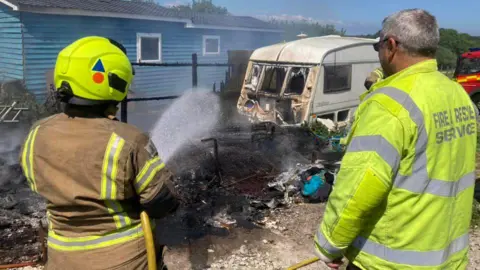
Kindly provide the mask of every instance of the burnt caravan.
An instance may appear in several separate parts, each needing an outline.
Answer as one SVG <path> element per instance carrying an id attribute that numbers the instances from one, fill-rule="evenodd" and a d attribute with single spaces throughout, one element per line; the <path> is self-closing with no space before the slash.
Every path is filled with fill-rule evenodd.
<path id="1" fill-rule="evenodd" d="M 270 122 L 279 125 L 298 125 L 304 122 L 311 123 L 320 119 L 329 119 L 336 123 L 349 120 L 359 103 L 359 96 L 365 91 L 364 82 L 369 73 L 380 66 L 377 53 L 372 46 L 378 40 L 360 38 L 333 36 L 325 36 L 302 39 L 286 43 L 277 44 L 257 49 L 251 55 L 237 107 L 240 113 L 249 117 L 251 121 L 255 123 Z"/>

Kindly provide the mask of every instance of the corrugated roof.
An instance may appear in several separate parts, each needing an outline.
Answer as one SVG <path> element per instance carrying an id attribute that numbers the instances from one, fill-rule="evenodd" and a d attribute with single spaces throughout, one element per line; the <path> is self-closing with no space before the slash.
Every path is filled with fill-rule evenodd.
<path id="1" fill-rule="evenodd" d="M 244 16 L 217 15 L 191 12 L 181 12 L 152 3 L 120 0 L 5 0 L 21 9 L 24 8 L 46 8 L 69 9 L 96 12 L 100 12 L 124 14 L 153 17 L 160 17 L 191 21 L 195 25 L 204 25 L 228 27 L 267 29 L 277 30 L 276 26 L 264 21 L 252 17 Z"/>

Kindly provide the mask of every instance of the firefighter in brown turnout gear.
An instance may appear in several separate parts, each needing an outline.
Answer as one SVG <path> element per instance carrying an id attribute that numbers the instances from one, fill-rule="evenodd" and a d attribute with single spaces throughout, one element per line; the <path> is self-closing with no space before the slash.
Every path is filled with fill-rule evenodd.
<path id="1" fill-rule="evenodd" d="M 370 73 L 368 77 L 366 79 L 364 85 L 367 90 L 369 90 L 373 84 L 374 84 L 384 79 L 384 76 L 383 69 L 380 67 Z"/>
<path id="2" fill-rule="evenodd" d="M 159 157 L 156 148 L 149 137 L 133 126 L 115 120 L 117 106 L 126 96 L 134 75 L 134 71 L 127 57 L 125 48 L 115 41 L 100 37 L 87 37 L 73 43 L 60 52 L 55 68 L 54 82 L 60 99 L 65 105 L 64 112 L 39 121 L 34 124 L 23 146 L 20 158 L 24 173 L 32 190 L 46 199 L 49 225 L 47 269 L 75 270 L 106 269 L 147 269 L 147 254 L 139 214 L 145 210 L 152 219 L 162 218 L 176 210 L 178 204 L 171 182 L 173 176 Z M 163 265 L 161 255 L 157 256 L 159 270 Z M 162 254 L 162 248 L 157 248 L 158 253 Z"/>

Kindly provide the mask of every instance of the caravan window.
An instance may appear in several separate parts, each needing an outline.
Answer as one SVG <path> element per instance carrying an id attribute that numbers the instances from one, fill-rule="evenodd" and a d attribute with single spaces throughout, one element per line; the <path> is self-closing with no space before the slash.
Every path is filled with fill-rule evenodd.
<path id="1" fill-rule="evenodd" d="M 254 90 L 255 89 L 258 84 L 258 81 L 260 77 L 261 71 L 261 66 L 257 64 L 254 64 L 252 67 L 251 73 L 250 73 L 246 82 L 246 85 L 252 86 Z"/>
<path id="2" fill-rule="evenodd" d="M 333 65 L 331 66 L 324 66 L 324 93 L 329 93 L 333 92 L 349 90 L 351 89 L 351 85 L 352 65 Z"/>
<path id="3" fill-rule="evenodd" d="M 286 67 L 282 67 L 266 66 L 265 68 L 263 81 L 261 85 L 260 91 L 279 94 L 282 88 L 283 83 L 285 78 L 287 69 Z"/>
<path id="4" fill-rule="evenodd" d="M 289 81 L 286 89 L 285 92 L 286 95 L 300 95 L 302 94 L 305 87 L 306 81 L 308 77 L 309 72 L 309 68 L 301 67 L 294 67 L 293 69 L 292 67 L 289 77 Z"/>

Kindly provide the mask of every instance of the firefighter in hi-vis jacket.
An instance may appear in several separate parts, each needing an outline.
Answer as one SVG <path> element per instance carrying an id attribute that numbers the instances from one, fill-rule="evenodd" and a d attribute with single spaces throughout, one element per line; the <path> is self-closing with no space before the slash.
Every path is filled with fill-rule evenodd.
<path id="1" fill-rule="evenodd" d="M 22 148 L 20 157 L 22 168 L 32 190 L 46 199 L 49 228 L 47 269 L 147 269 L 147 255 L 140 218 L 141 211 L 146 211 L 151 218 L 158 219 L 174 212 L 179 204 L 171 181 L 173 176 L 159 157 L 156 148 L 149 137 L 133 126 L 115 120 L 118 103 L 126 97 L 134 75 L 134 71 L 122 45 L 110 39 L 99 37 L 87 37 L 76 41 L 60 52 L 55 66 L 54 81 L 60 100 L 65 103 L 64 112 L 39 121 L 34 124 Z M 162 247 L 158 247 L 158 265 L 163 268 Z"/>

